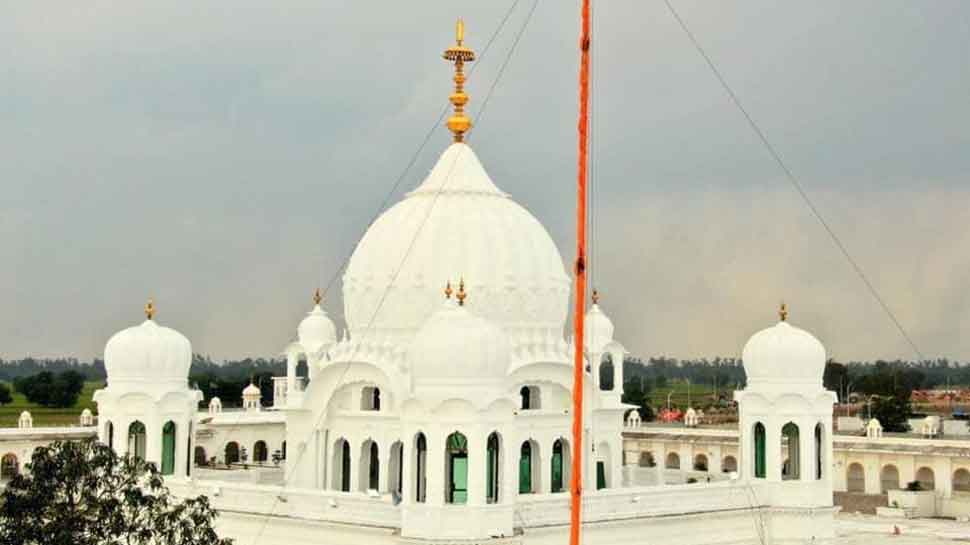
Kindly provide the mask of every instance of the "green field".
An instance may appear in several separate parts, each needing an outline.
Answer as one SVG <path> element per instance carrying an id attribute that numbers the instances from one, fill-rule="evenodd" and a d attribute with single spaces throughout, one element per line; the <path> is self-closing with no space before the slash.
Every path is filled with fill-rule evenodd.
<path id="1" fill-rule="evenodd" d="M 688 399 L 693 407 L 702 407 L 713 404 L 715 400 L 715 392 L 713 384 L 692 384 L 688 387 L 687 381 L 670 380 L 666 387 L 654 389 L 650 393 L 651 405 L 655 407 L 666 407 L 668 395 L 672 393 L 670 397 L 671 405 L 685 410 L 688 406 Z M 717 396 L 726 396 L 728 400 L 733 400 L 733 385 L 719 386 L 717 390 Z"/>
<path id="2" fill-rule="evenodd" d="M 41 427 L 79 425 L 79 416 L 84 408 L 89 408 L 96 415 L 96 405 L 92 399 L 94 391 L 103 387 L 104 382 L 85 382 L 83 389 L 75 406 L 70 408 L 45 408 L 27 401 L 23 394 L 13 390 L 12 384 L 6 383 L 11 390 L 13 399 L 12 403 L 0 406 L 0 427 L 17 427 L 20 413 L 25 410 L 29 411 L 33 418 L 33 426 Z"/>

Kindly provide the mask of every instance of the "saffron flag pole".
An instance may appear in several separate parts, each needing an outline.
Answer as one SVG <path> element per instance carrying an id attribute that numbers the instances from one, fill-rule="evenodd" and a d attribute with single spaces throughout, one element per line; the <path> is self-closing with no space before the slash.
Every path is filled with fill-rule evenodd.
<path id="1" fill-rule="evenodd" d="M 581 29 L 580 40 L 578 148 L 577 191 L 577 248 L 575 265 L 574 334 L 574 357 L 572 443 L 572 464 L 570 490 L 571 497 L 570 512 L 570 545 L 579 545 L 582 502 L 582 460 L 584 449 L 583 431 L 584 355 L 584 331 L 586 276 L 587 162 L 588 140 L 590 44 L 590 0 L 581 0 Z"/>

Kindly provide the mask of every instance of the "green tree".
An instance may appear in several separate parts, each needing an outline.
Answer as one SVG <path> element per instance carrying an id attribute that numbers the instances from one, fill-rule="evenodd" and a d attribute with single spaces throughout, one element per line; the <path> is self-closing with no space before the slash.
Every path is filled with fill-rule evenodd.
<path id="1" fill-rule="evenodd" d="M 14 387 L 26 397 L 28 401 L 47 407 L 67 408 L 75 405 L 83 388 L 84 382 L 84 377 L 80 372 L 69 370 L 56 375 L 50 371 L 43 371 L 34 375 L 14 379 Z"/>
<path id="2" fill-rule="evenodd" d="M 905 432 L 909 431 L 908 418 L 912 411 L 908 395 L 901 394 L 890 396 L 873 398 L 871 408 L 871 417 L 878 419 L 884 430 L 890 432 Z"/>
<path id="3" fill-rule="evenodd" d="M 154 465 L 129 457 L 119 458 L 112 449 L 91 439 L 81 441 L 59 442 L 35 450 L 27 471 L 12 478 L 0 498 L 0 545 L 231 545 L 231 540 L 218 538 L 212 526 L 216 514 L 205 495 L 180 501 L 170 495 Z"/>
<path id="4" fill-rule="evenodd" d="M 0 383 L 0 405 L 4 405 L 12 402 L 12 399 L 10 387 L 4 383 Z"/>

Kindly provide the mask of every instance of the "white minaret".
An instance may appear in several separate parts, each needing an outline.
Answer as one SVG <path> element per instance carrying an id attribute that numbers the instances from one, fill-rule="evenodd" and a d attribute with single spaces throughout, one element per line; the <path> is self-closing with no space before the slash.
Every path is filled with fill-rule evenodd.
<path id="1" fill-rule="evenodd" d="M 98 403 L 100 441 L 112 447 L 119 455 L 130 454 L 154 463 L 165 476 L 186 477 L 190 475 L 194 420 L 202 392 L 189 388 L 187 380 L 192 357 L 191 343 L 176 330 L 161 326 L 154 320 L 155 307 L 150 299 L 145 308 L 146 320 L 141 324 L 118 332 L 106 344 L 104 358 L 107 377 L 107 387 L 94 393 L 94 400 Z"/>
<path id="2" fill-rule="evenodd" d="M 835 394 L 824 389 L 822 380 L 827 355 L 822 344 L 811 334 L 789 324 L 787 308 L 782 303 L 779 323 L 753 335 L 743 349 L 743 361 L 748 383 L 744 390 L 735 392 L 735 399 L 739 405 L 741 457 L 739 471 L 743 480 L 761 485 L 769 497 L 758 498 L 773 506 L 784 507 L 822 508 L 832 506 L 832 419 Z"/>

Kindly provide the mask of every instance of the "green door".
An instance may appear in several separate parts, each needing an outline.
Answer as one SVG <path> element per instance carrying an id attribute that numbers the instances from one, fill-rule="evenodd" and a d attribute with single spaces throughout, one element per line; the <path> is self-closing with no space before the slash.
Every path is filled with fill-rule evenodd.
<path id="1" fill-rule="evenodd" d="M 606 486 L 605 463 L 602 461 L 598 461 L 596 465 L 596 478 L 597 482 L 596 484 L 597 490 L 605 489 L 607 485 Z"/>
<path id="2" fill-rule="evenodd" d="M 467 486 L 467 480 L 468 466 L 467 455 L 459 454 L 451 456 L 451 469 L 452 483 L 450 491 L 451 493 L 450 503 L 459 504 L 463 504 L 467 502 L 467 497 L 468 493 Z"/>
<path id="3" fill-rule="evenodd" d="M 551 492 L 563 492 L 563 461 L 562 444 L 560 441 L 556 441 L 553 448 L 551 472 Z"/>
<path id="4" fill-rule="evenodd" d="M 532 493 L 532 483 L 531 448 L 528 442 L 522 445 L 520 457 L 519 493 L 523 494 Z"/>
<path id="5" fill-rule="evenodd" d="M 760 423 L 757 423 L 754 430 L 755 464 L 755 478 L 766 478 L 766 434 L 764 426 Z"/>
<path id="6" fill-rule="evenodd" d="M 175 424 L 170 421 L 164 425 L 163 430 L 161 473 L 164 475 L 170 475 L 174 473 L 175 453 Z"/>

